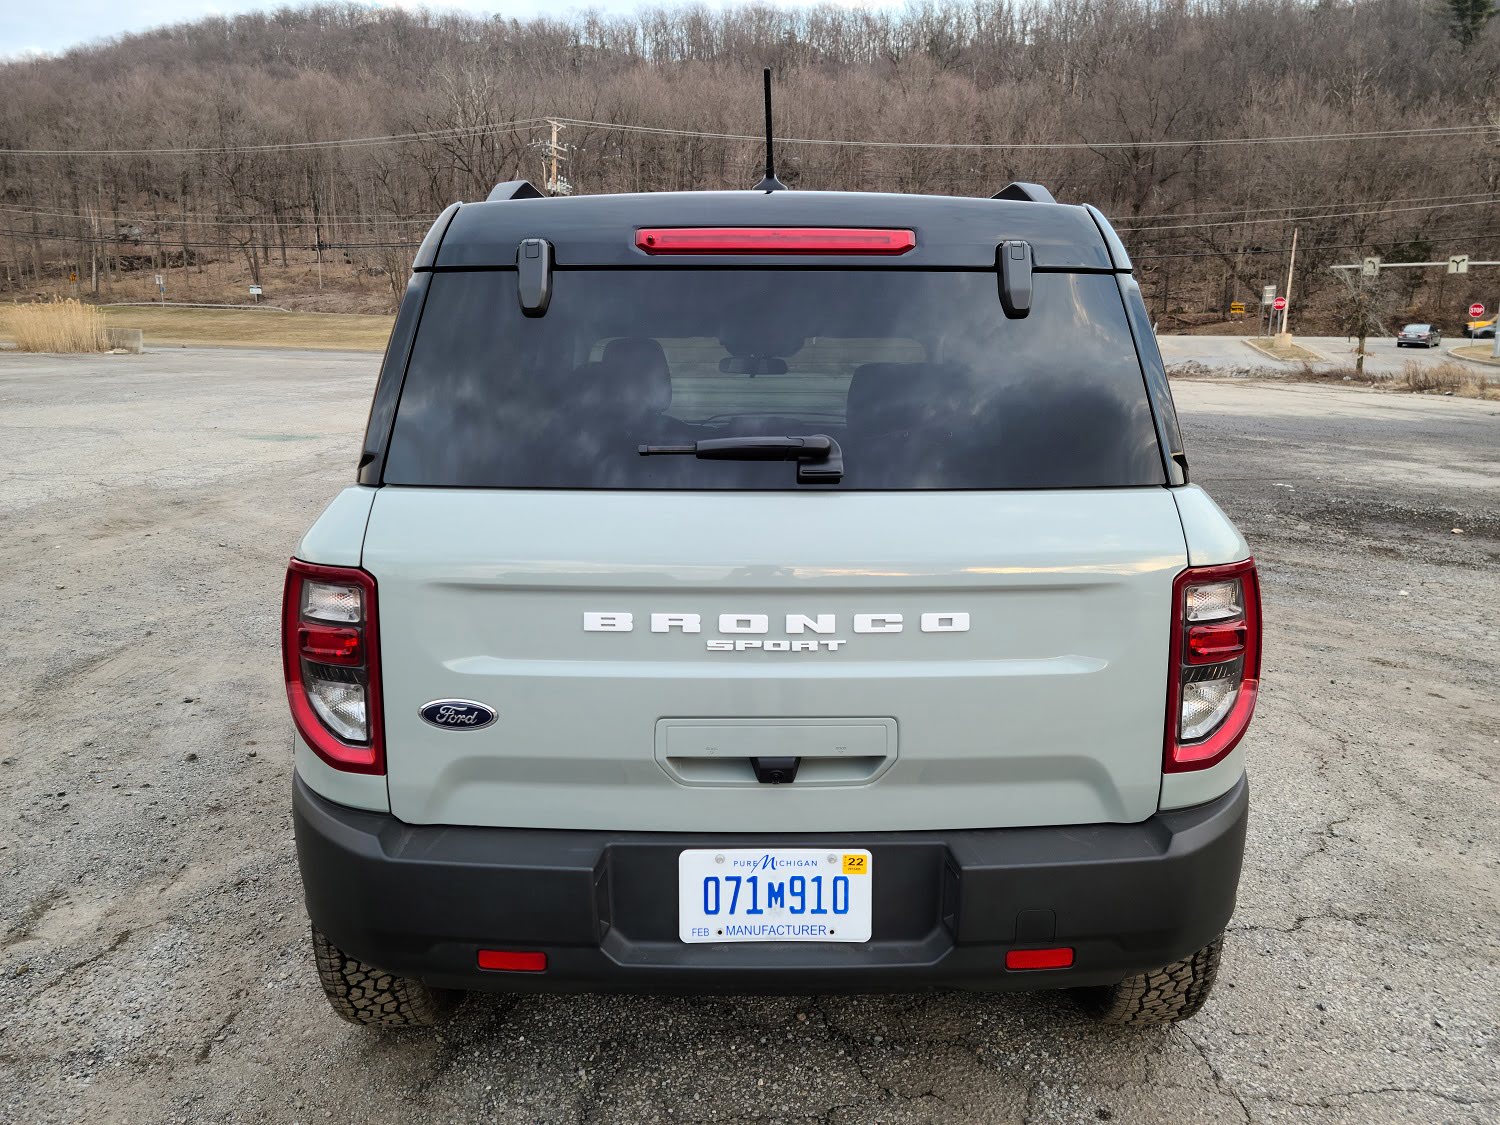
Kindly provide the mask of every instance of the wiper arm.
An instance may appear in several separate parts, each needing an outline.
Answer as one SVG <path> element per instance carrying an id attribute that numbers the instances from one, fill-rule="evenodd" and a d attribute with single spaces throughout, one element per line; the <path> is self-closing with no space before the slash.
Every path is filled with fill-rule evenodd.
<path id="1" fill-rule="evenodd" d="M 797 483 L 839 483 L 844 472 L 841 447 L 833 438 L 822 434 L 803 436 L 752 436 L 705 439 L 686 445 L 640 445 L 637 450 L 641 456 L 664 455 L 690 455 L 702 459 L 765 461 L 797 461 Z"/>

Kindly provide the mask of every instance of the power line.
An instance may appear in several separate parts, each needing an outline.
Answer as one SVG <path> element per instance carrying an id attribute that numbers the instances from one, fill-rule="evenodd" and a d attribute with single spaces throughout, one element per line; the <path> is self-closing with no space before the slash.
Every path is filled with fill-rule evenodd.
<path id="1" fill-rule="evenodd" d="M 1402 129 L 1258 137 L 1139 141 L 999 143 L 958 142 L 915 142 L 776 137 L 777 145 L 815 145 L 927 150 L 1030 151 L 1143 149 L 1288 143 L 1412 139 L 1424 137 L 1457 137 L 1498 132 L 1492 125 L 1469 125 L 1465 126 L 1417 127 Z M 702 139 L 763 142 L 763 136 L 679 129 L 567 118 L 558 118 L 562 123 L 610 130 Z"/>
<path id="2" fill-rule="evenodd" d="M 545 118 L 532 118 L 499 123 L 378 136 L 248 145 L 232 145 L 146 149 L 0 149 L 0 156 L 27 157 L 118 157 L 215 155 L 337 148 L 356 148 L 481 136 L 535 126 L 545 122 Z"/>
<path id="3" fill-rule="evenodd" d="M 1356 211 L 1319 215 L 1285 215 L 1259 219 L 1230 220 L 1206 223 L 1192 223 L 1164 226 L 1115 228 L 1121 233 L 1141 232 L 1157 233 L 1175 230 L 1200 229 L 1233 226 L 1262 225 L 1272 223 L 1297 222 L 1313 222 L 1331 219 L 1363 217 L 1377 217 L 1382 215 L 1416 211 L 1425 211 L 1475 206 L 1485 206 L 1500 203 L 1500 197 L 1464 202 L 1438 203 L 1416 206 L 1379 208 L 1371 211 Z"/>
<path id="4" fill-rule="evenodd" d="M 1280 204 L 1273 206 L 1251 207 L 1214 211 L 1188 212 L 1167 212 L 1123 217 L 1128 221 L 1147 221 L 1159 219 L 1196 219 L 1232 215 L 1278 213 L 1309 210 L 1325 207 L 1346 206 L 1350 207 L 1379 206 L 1401 203 L 1422 203 L 1453 200 L 1469 200 L 1476 196 L 1495 194 L 1488 191 L 1476 191 L 1451 195 L 1356 201 L 1340 201 L 1312 204 Z M 1153 228 L 1127 228 L 1134 230 L 1144 230 Z"/>
<path id="5" fill-rule="evenodd" d="M 727 141 L 762 142 L 761 136 L 557 117 L 520 119 L 508 122 L 376 136 L 262 144 L 128 149 L 0 149 L 0 156 L 25 157 L 113 157 L 184 156 L 371 147 L 472 137 L 539 126 L 548 122 L 624 132 Z M 1127 141 L 1037 142 L 914 142 L 856 139 L 777 137 L 777 144 L 881 148 L 913 150 L 1036 151 L 1149 149 L 1321 142 L 1360 141 L 1471 136 L 1497 133 L 1493 126 L 1481 124 L 1273 136 Z"/>
<path id="6" fill-rule="evenodd" d="M 1203 212 L 1131 216 L 1133 220 L 1196 218 L 1222 215 L 1269 214 L 1270 218 L 1259 220 L 1244 220 L 1135 227 L 1117 227 L 1118 231 L 1147 234 L 1177 230 L 1296 221 L 1307 222 L 1344 217 L 1364 217 L 1390 212 L 1436 209 L 1500 202 L 1495 198 L 1477 199 L 1473 197 L 1493 193 L 1471 192 L 1445 196 L 1405 197 L 1389 200 L 1335 201 L 1313 204 L 1297 204 Z M 373 227 L 390 226 L 430 226 L 436 212 L 423 213 L 418 217 L 363 218 L 336 217 L 323 213 L 316 218 L 288 215 L 278 222 L 252 218 L 189 216 L 167 213 L 153 214 L 135 210 L 105 211 L 100 207 L 98 215 L 134 224 L 182 227 L 244 227 L 275 230 L 307 227 L 319 223 L 341 226 Z M 0 205 L 0 212 L 18 215 L 84 220 L 90 217 L 81 212 L 37 209 Z M 1323 214 L 1296 214 L 1331 207 L 1375 207 L 1381 210 Z M 1392 207 L 1403 203 L 1426 204 L 1420 207 Z"/>
<path id="7" fill-rule="evenodd" d="M 1143 255 L 1131 253 L 1130 258 L 1135 262 L 1165 259 L 1192 258 L 1214 258 L 1222 261 L 1225 257 L 1252 256 L 1286 256 L 1287 247 L 1276 247 L 1219 252 L 1211 251 L 1189 251 Z M 1422 238 L 1414 240 L 1423 244 L 1438 245 L 1495 238 L 1495 231 L 1486 230 L 1438 238 Z M 1324 244 L 1299 248 L 1299 253 L 1308 254 L 1323 251 L 1346 250 L 1370 250 L 1371 242 L 1351 244 Z"/>
<path id="8" fill-rule="evenodd" d="M 54 242 L 86 242 L 117 248 L 121 245 L 118 239 L 106 236 L 48 234 L 27 229 L 0 226 L 0 234 L 10 234 Z M 173 238 L 161 247 L 164 252 L 171 252 L 182 248 L 242 251 L 248 246 L 261 246 L 258 240 L 237 241 L 192 239 L 184 240 Z M 421 245 L 418 241 L 340 242 L 324 242 L 320 245 L 322 250 L 415 249 Z M 141 248 L 134 250 L 116 250 L 116 256 L 148 256 L 156 248 L 143 240 L 139 243 L 128 243 Z M 287 243 L 287 251 L 315 252 L 319 247 L 309 244 Z M 273 253 L 279 252 L 281 246 L 277 243 L 272 246 Z"/>
<path id="9" fill-rule="evenodd" d="M 168 214 L 153 216 L 143 213 L 122 211 L 118 212 L 95 208 L 101 220 L 109 219 L 139 225 L 242 227 L 273 229 L 311 226 L 316 223 L 343 226 L 430 226 L 436 216 L 436 211 L 423 218 L 340 219 L 334 220 L 326 215 L 310 218 L 287 217 L 280 222 L 250 219 L 183 217 Z M 0 205 L 0 212 L 29 216 L 79 219 L 88 218 L 83 213 L 74 211 L 35 210 Z"/>

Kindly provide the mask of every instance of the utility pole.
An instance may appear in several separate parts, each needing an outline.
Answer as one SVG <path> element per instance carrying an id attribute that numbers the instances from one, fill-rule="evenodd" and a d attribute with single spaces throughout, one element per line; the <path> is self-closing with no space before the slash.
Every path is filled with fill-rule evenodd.
<path id="1" fill-rule="evenodd" d="M 568 192 L 560 190 L 561 184 L 559 177 L 559 161 L 567 159 L 562 155 L 562 147 L 559 141 L 559 131 L 566 127 L 557 121 L 548 119 L 551 130 L 551 138 L 547 154 L 550 161 L 550 169 L 547 179 L 546 186 L 549 193 L 556 194 L 567 194 Z"/>
<path id="2" fill-rule="evenodd" d="M 1292 287 L 1299 230 L 1298 228 L 1294 228 L 1290 254 L 1286 286 L 1284 294 L 1286 304 L 1282 311 L 1280 327 L 1280 335 L 1288 336 L 1288 320 L 1292 295 Z"/>

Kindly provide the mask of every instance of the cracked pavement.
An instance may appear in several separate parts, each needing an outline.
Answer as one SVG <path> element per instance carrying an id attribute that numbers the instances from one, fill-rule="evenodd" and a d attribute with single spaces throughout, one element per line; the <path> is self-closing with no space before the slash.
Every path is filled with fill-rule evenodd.
<path id="1" fill-rule="evenodd" d="M 376 1035 L 338 1022 L 325 1007 L 312 969 L 290 841 L 286 715 L 278 670 L 276 610 L 285 559 L 300 532 L 351 472 L 378 359 L 369 355 L 177 351 L 122 357 L 0 357 L 0 516 L 5 668 L 0 691 L 0 1120 L 56 1121 L 882 1122 L 1490 1122 L 1500 1118 L 1500 845 L 1495 825 L 1500 766 L 1500 405 L 1325 387 L 1194 381 L 1176 386 L 1194 472 L 1243 528 L 1261 561 L 1267 625 L 1264 691 L 1250 741 L 1253 812 L 1245 874 L 1217 991 L 1200 1017 L 1166 1031 L 1097 1029 L 1056 994 L 845 997 L 477 997 L 439 1034 Z"/>

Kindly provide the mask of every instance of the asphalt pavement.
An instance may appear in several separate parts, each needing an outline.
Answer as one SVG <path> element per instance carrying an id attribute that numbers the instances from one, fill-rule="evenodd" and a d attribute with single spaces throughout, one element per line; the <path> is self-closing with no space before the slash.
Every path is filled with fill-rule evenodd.
<path id="1" fill-rule="evenodd" d="M 353 472 L 378 356 L 177 351 L 143 355 L 57 358 L 0 354 L 0 577 L 5 673 L 0 679 L 0 1120 L 20 1122 L 827 1122 L 1134 1122 L 1487 1123 L 1500 1119 L 1500 842 L 1494 826 L 1499 789 L 1500 403 L 1332 387 L 1204 380 L 1176 386 L 1193 471 L 1245 531 L 1260 561 L 1267 623 L 1263 697 L 1248 741 L 1253 810 L 1245 872 L 1218 990 L 1199 1017 L 1170 1029 L 1125 1032 L 1092 1026 L 1061 996 L 940 994 L 891 997 L 477 997 L 442 1032 L 381 1035 L 336 1021 L 318 989 L 301 908 L 289 823 L 288 722 L 279 666 L 277 616 L 285 560 L 305 526 Z"/>

